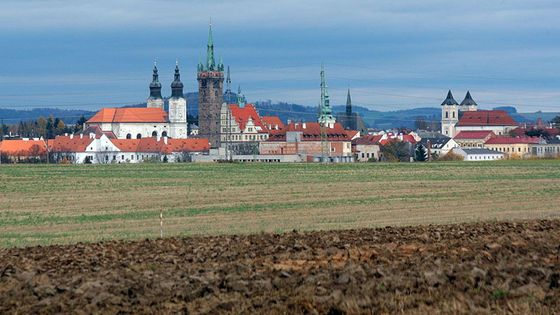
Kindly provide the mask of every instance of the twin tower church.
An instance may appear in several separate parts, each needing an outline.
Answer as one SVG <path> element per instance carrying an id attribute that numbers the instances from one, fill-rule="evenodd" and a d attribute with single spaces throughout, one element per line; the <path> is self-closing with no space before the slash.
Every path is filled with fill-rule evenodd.
<path id="1" fill-rule="evenodd" d="M 180 78 L 179 64 L 175 66 L 174 79 L 171 85 L 171 95 L 168 99 L 168 112 L 165 111 L 165 103 L 161 93 L 162 86 L 159 80 L 158 67 L 154 64 L 152 81 L 149 86 L 150 94 L 147 100 L 147 108 L 103 108 L 85 123 L 85 128 L 91 132 L 99 132 L 105 134 L 110 138 L 123 139 L 138 139 L 146 137 L 167 137 L 179 139 L 188 138 L 187 109 L 187 102 L 183 92 L 184 86 Z M 208 139 L 212 147 L 216 148 L 220 146 L 220 114 L 223 97 L 224 67 L 222 62 L 215 62 L 212 29 L 210 24 L 206 62 L 199 63 L 197 69 L 197 77 L 199 89 L 199 137 Z"/>

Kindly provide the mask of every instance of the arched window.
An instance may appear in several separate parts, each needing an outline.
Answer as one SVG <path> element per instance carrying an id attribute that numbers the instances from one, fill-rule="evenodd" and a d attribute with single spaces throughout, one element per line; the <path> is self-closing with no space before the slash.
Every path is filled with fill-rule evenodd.
<path id="1" fill-rule="evenodd" d="M 152 137 L 157 137 L 157 131 L 153 131 L 152 133 Z"/>
<path id="2" fill-rule="evenodd" d="M 446 111 L 445 114 L 445 118 L 449 118 L 449 112 Z"/>
<path id="3" fill-rule="evenodd" d="M 131 139 L 131 135 L 129 132 L 126 136 L 126 139 Z"/>
<path id="4" fill-rule="evenodd" d="M 136 136 L 136 139 L 141 139 L 142 137 L 140 133 L 139 132 Z"/>
<path id="5" fill-rule="evenodd" d="M 452 118 L 455 118 L 455 112 L 453 110 L 452 114 Z"/>
<path id="6" fill-rule="evenodd" d="M 167 131 L 163 131 L 161 135 L 163 137 L 167 137 L 168 135 L 167 136 Z"/>

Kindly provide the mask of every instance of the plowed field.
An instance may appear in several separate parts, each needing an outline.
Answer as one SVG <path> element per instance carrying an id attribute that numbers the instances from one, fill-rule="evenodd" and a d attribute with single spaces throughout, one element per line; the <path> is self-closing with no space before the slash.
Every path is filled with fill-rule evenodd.
<path id="1" fill-rule="evenodd" d="M 560 220 L 501 222 L 452 225 L 407 227 L 276 234 L 237 235 L 132 241 L 111 241 L 99 243 L 20 248 L 0 249 L 0 313 L 101 313 L 106 314 L 129 313 L 178 313 L 201 314 L 229 313 L 288 314 L 454 313 L 485 314 L 515 313 L 522 314 L 546 314 L 560 311 Z"/>

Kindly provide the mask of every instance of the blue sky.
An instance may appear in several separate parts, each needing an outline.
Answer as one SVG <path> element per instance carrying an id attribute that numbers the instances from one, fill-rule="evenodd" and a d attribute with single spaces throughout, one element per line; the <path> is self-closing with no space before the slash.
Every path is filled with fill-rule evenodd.
<path id="1" fill-rule="evenodd" d="M 560 22 L 560 3 L 556 1 L 512 1 L 508 0 L 464 1 L 435 0 L 413 1 L 259 1 L 101 0 L 93 1 L 49 0 L 2 0 L 0 23 L 0 108 L 57 107 L 91 109 L 142 102 L 147 97 L 153 59 L 157 58 L 165 96 L 169 93 L 175 59 L 179 60 L 186 91 L 196 91 L 196 64 L 205 54 L 208 23 L 212 17 L 216 52 L 231 69 L 234 89 L 241 86 L 249 101 L 264 100 L 283 101 L 315 106 L 319 100 L 319 74 L 321 62 L 325 65 L 332 103 L 341 104 L 345 102 L 347 88 L 351 88 L 354 103 L 382 111 L 423 106 L 438 106 L 450 87 L 460 102 L 468 88 L 482 108 L 514 104 L 521 112 L 560 111 Z"/>

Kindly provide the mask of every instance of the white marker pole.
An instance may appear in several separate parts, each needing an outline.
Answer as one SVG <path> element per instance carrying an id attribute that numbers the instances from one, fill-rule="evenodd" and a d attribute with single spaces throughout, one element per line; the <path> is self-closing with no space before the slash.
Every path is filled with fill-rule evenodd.
<path id="1" fill-rule="evenodd" d="M 163 238 L 163 210 L 161 207 L 160 212 L 160 238 Z"/>

